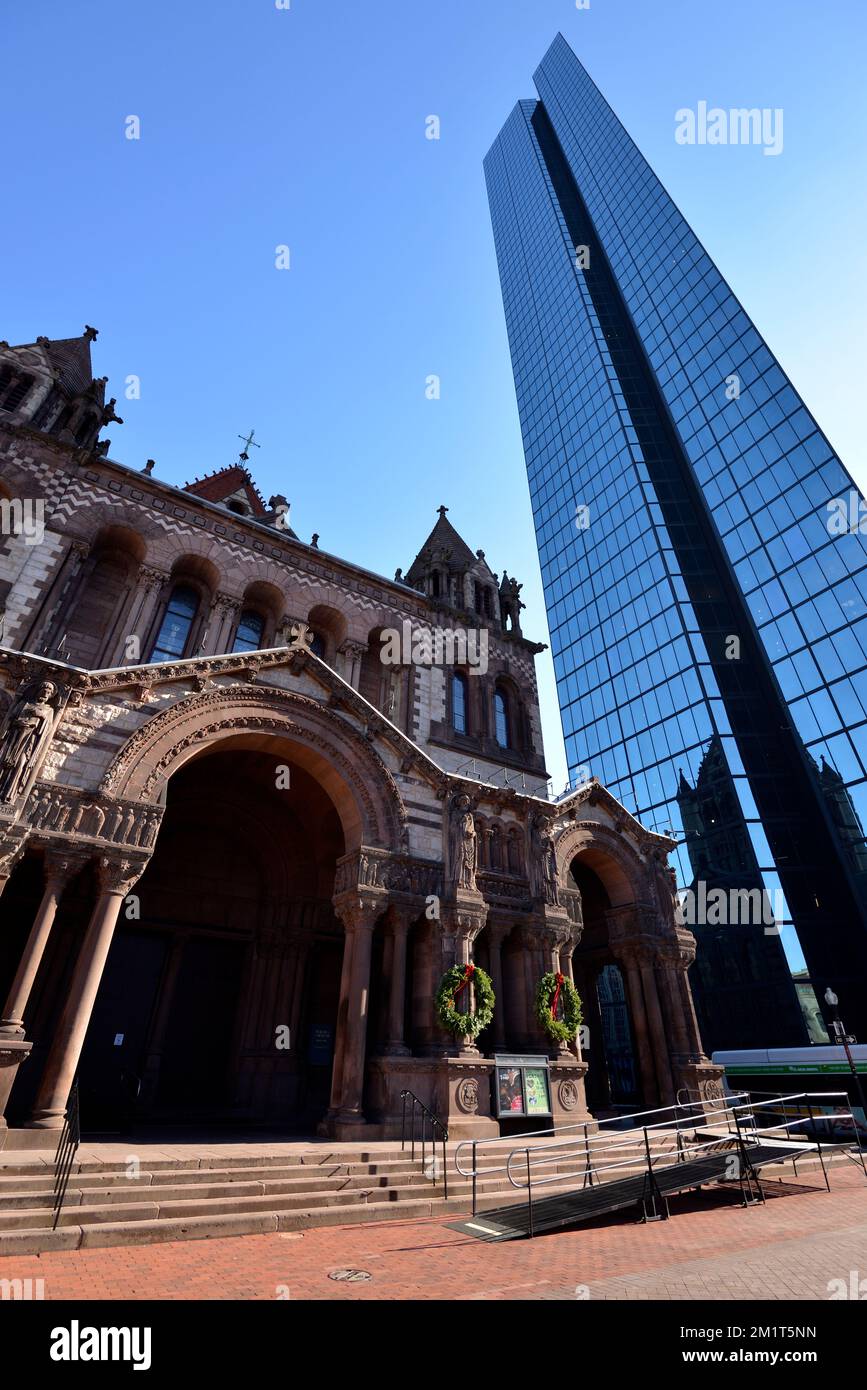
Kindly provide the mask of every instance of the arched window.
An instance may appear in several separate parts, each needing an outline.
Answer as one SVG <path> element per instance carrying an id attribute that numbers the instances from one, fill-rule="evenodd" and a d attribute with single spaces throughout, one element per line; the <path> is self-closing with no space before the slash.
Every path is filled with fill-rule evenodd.
<path id="1" fill-rule="evenodd" d="M 177 585 L 172 591 L 150 658 L 151 662 L 176 660 L 184 655 L 191 628 L 199 606 L 199 596 L 196 590 L 188 585 Z"/>
<path id="2" fill-rule="evenodd" d="M 509 833 L 507 842 L 508 862 L 508 868 L 510 872 L 517 874 L 521 873 L 522 869 L 521 857 L 521 849 L 517 833 L 513 831 Z"/>
<path id="3" fill-rule="evenodd" d="M 312 653 L 324 661 L 327 659 L 327 649 L 325 641 L 321 634 L 314 631 L 310 645 L 310 649 Z"/>
<path id="4" fill-rule="evenodd" d="M 244 610 L 241 615 L 236 632 L 232 652 L 252 651 L 261 649 L 264 626 L 264 617 L 254 610 Z"/>
<path id="5" fill-rule="evenodd" d="M 504 692 L 498 689 L 495 693 L 495 725 L 496 741 L 500 747 L 507 749 L 511 747 L 511 736 L 508 701 Z"/>
<path id="6" fill-rule="evenodd" d="M 503 854 L 503 838 L 500 827 L 496 824 L 491 827 L 490 846 L 490 869 L 498 871 L 504 869 Z"/>
<path id="7" fill-rule="evenodd" d="M 12 412 L 18 408 L 29 392 L 34 383 L 33 375 L 22 374 L 7 365 L 0 372 L 0 408 Z"/>
<path id="8" fill-rule="evenodd" d="M 455 732 L 465 734 L 467 733 L 468 695 L 467 679 L 462 673 L 455 673 L 452 678 L 452 726 Z"/>

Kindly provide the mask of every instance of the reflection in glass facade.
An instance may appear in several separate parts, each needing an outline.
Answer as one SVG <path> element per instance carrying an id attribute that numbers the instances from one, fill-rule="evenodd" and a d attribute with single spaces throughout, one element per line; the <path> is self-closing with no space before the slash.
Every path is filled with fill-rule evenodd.
<path id="1" fill-rule="evenodd" d="M 832 983 L 849 1026 L 867 1039 L 867 538 L 858 528 L 858 498 L 852 480 L 714 264 L 562 36 L 557 37 L 534 77 L 540 100 L 518 103 L 484 161 L 570 770 L 575 777 L 596 776 L 647 825 L 677 834 L 676 864 L 680 886 L 767 891 L 777 926 L 698 923 L 699 961 L 692 975 L 708 1046 L 795 1045 L 822 1034 L 815 999 Z"/>

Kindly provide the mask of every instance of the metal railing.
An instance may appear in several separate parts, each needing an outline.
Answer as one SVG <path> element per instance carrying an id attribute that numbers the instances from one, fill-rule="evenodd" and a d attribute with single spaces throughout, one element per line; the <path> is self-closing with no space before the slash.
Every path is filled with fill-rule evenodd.
<path id="1" fill-rule="evenodd" d="M 635 1141 L 629 1139 L 628 1134 L 641 1128 L 631 1123 L 649 1115 L 671 1115 L 674 1119 L 662 1121 L 654 1127 L 679 1130 L 681 1124 L 694 1123 L 701 1117 L 696 1112 L 706 1115 L 718 1109 L 727 1110 L 739 1100 L 747 1097 L 747 1092 L 740 1092 L 713 1102 L 705 1100 L 680 1102 L 633 1113 L 627 1116 L 614 1116 L 600 1121 L 578 1122 L 558 1128 L 558 1137 L 549 1144 L 539 1143 L 538 1150 L 570 1143 L 581 1143 L 586 1161 L 583 1186 L 592 1186 L 598 1175 L 592 1161 L 591 1145 L 608 1141 L 608 1135 L 600 1133 L 606 1126 L 618 1125 L 622 1130 L 627 1122 L 630 1128 L 624 1131 L 622 1143 L 635 1145 Z M 499 1136 L 491 1139 L 465 1140 L 458 1144 L 454 1156 L 456 1170 L 461 1176 L 471 1178 L 472 1184 L 473 1215 L 477 1214 L 477 1180 L 480 1175 L 489 1176 L 507 1172 L 508 1164 L 479 1166 L 479 1153 L 485 1154 L 496 1146 L 514 1145 L 514 1136 Z M 523 1137 L 551 1141 L 550 1125 L 547 1129 L 527 1132 Z M 462 1154 L 465 1149 L 472 1149 L 472 1166 L 469 1170 L 462 1166 Z M 574 1138 L 564 1140 L 561 1136 L 574 1131 L 580 1132 Z"/>
<path id="2" fill-rule="evenodd" d="M 646 1220 L 662 1219 L 656 1208 L 661 1199 L 667 1215 L 667 1200 L 656 1185 L 655 1171 L 728 1147 L 737 1149 L 740 1161 L 731 1176 L 740 1182 L 744 1206 L 765 1200 L 758 1174 L 750 1159 L 750 1149 L 777 1142 L 772 1136 L 779 1135 L 800 1151 L 817 1153 L 827 1191 L 830 1184 L 821 1144 L 792 1136 L 791 1131 L 808 1123 L 815 1126 L 817 1104 L 845 1101 L 854 1128 L 854 1119 L 846 1093 L 801 1093 L 783 1097 L 788 1104 L 807 1111 L 806 1119 L 785 1117 L 777 1124 L 758 1123 L 773 1118 L 779 1099 L 731 1103 L 734 1097 L 702 1106 L 702 1126 L 713 1121 L 715 1115 L 726 1119 L 726 1130 L 704 1142 L 692 1142 L 685 1149 L 680 1118 L 675 1127 L 676 1155 L 673 1162 L 665 1151 L 654 1156 L 650 1144 L 651 1131 L 671 1131 L 671 1123 L 666 1121 L 640 1126 L 637 1134 L 614 1137 L 584 1134 L 583 1140 L 565 1139 L 537 1146 L 523 1145 L 512 1147 L 504 1168 L 511 1186 L 527 1193 L 529 1229 L 533 1235 L 533 1189 L 582 1179 L 582 1186 L 600 1180 L 601 1174 L 638 1166 L 635 1150 L 644 1151 L 645 1185 L 642 1201 Z M 565 1173 L 558 1168 L 551 1176 L 534 1176 L 533 1165 L 559 1164 L 576 1153 L 578 1143 L 585 1163 L 579 1170 Z M 859 1139 L 858 1146 L 866 1178 L 867 1170 Z M 628 1149 L 634 1152 L 619 1159 L 617 1153 Z M 592 1151 L 592 1144 L 600 1145 L 595 1156 Z"/>
<path id="3" fill-rule="evenodd" d="M 415 1162 L 416 1130 L 416 1115 L 421 1114 L 421 1159 L 423 1171 L 427 1177 L 426 1160 L 426 1137 L 428 1123 L 430 1127 L 430 1145 L 432 1158 L 431 1179 L 436 1184 L 437 1172 L 436 1143 L 441 1142 L 442 1149 L 443 1197 L 448 1198 L 448 1171 L 446 1146 L 448 1141 L 448 1131 L 440 1120 L 412 1091 L 405 1089 L 400 1094 L 402 1106 L 401 1151 L 405 1149 L 407 1138 L 407 1109 L 409 1104 L 411 1120 L 411 1160 Z"/>
<path id="4" fill-rule="evenodd" d="M 56 1229 L 65 1196 L 72 1167 L 80 1141 L 80 1124 L 78 1083 L 76 1079 L 73 1083 L 67 1104 L 65 1116 L 54 1158 L 53 1220 L 51 1229 Z"/>

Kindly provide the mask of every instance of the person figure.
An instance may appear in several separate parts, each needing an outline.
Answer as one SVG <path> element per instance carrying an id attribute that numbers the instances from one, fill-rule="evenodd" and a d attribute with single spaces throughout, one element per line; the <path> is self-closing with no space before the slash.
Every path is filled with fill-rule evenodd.
<path id="1" fill-rule="evenodd" d="M 51 734 L 56 711 L 52 701 L 58 690 L 48 681 L 37 684 L 31 698 L 32 687 L 23 691 L 9 709 L 0 736 L 0 801 L 13 802 L 25 787 Z"/>

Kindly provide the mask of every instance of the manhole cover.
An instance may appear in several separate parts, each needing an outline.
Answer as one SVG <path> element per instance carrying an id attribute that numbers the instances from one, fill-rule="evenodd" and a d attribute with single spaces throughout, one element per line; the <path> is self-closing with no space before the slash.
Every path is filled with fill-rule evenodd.
<path id="1" fill-rule="evenodd" d="M 337 1281 L 348 1281 L 352 1282 L 371 1280 L 371 1274 L 362 1270 L 352 1269 L 338 1269 L 333 1271 L 328 1275 L 329 1279 Z"/>

